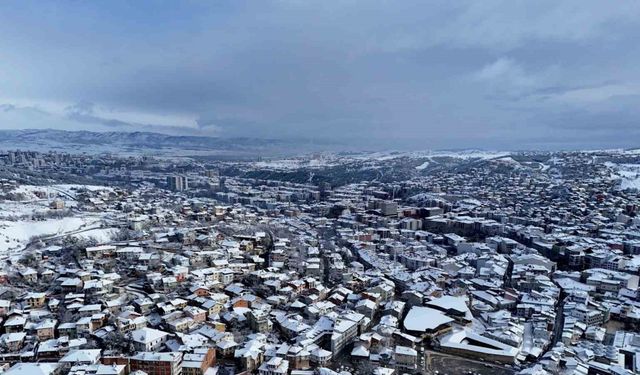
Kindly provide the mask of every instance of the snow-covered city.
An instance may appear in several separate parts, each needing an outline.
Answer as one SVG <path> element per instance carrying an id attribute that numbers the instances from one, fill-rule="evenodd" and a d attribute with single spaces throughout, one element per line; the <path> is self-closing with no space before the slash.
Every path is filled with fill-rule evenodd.
<path id="1" fill-rule="evenodd" d="M 2 0 L 0 4 L 0 375 L 640 375 L 640 47 L 640 0 L 303 0 L 133 0 L 84 1 Z"/>
<path id="2" fill-rule="evenodd" d="M 13 150 L 0 154 L 0 255 L 4 261 L 0 302 L 1 319 L 0 356 L 9 374 L 263 374 L 582 374 L 634 374 L 640 369 L 640 224 L 639 211 L 640 152 L 633 150 L 566 152 L 404 152 L 329 154 L 237 161 L 193 157 L 115 156 Z"/>

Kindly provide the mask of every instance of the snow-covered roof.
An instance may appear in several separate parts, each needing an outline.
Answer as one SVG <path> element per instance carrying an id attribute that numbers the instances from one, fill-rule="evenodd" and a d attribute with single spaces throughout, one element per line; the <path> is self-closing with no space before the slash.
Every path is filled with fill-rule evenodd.
<path id="1" fill-rule="evenodd" d="M 502 357 L 509 357 L 515 359 L 519 352 L 518 349 L 498 341 L 478 334 L 472 331 L 465 329 L 461 329 L 450 333 L 440 339 L 440 345 L 442 348 L 453 349 L 460 351 L 466 351 L 479 354 L 499 356 Z"/>
<path id="2" fill-rule="evenodd" d="M 147 344 L 155 341 L 164 337 L 168 335 L 166 332 L 149 328 L 143 328 L 141 329 L 135 330 L 130 333 L 131 339 L 136 342 Z"/>
<path id="3" fill-rule="evenodd" d="M 404 321 L 404 328 L 411 331 L 419 331 L 421 332 L 434 330 L 440 326 L 446 324 L 453 322 L 453 319 L 445 315 L 439 311 L 431 308 L 418 306 L 415 306 L 411 308 Z"/>
<path id="4" fill-rule="evenodd" d="M 466 304 L 467 298 L 465 297 L 458 297 L 445 295 L 438 298 L 436 298 L 428 302 L 427 301 L 427 305 L 438 307 L 444 310 L 448 310 L 451 309 L 456 310 L 460 312 L 465 312 L 469 309 Z"/>
<path id="5" fill-rule="evenodd" d="M 75 350 L 70 352 L 61 359 L 60 358 L 60 362 L 65 363 L 88 363 L 92 364 L 97 363 L 100 357 L 101 353 L 101 349 L 84 349 L 82 350 Z"/>
<path id="6" fill-rule="evenodd" d="M 49 375 L 54 373 L 58 368 L 60 364 L 54 363 L 48 363 L 42 362 L 40 363 L 18 363 L 5 372 L 4 371 L 4 375 Z"/>

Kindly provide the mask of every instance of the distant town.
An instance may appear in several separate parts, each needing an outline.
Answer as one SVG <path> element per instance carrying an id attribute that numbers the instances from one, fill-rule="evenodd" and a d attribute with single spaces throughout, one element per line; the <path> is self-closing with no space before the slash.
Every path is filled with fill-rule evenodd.
<path id="1" fill-rule="evenodd" d="M 622 150 L 554 152 L 508 152 L 460 151 L 317 153 L 285 158 L 218 158 L 209 156 L 139 155 L 5 149 L 0 154 L 0 366 L 6 375 L 229 375 L 488 374 L 511 375 L 630 375 L 640 373 L 640 150 Z"/>

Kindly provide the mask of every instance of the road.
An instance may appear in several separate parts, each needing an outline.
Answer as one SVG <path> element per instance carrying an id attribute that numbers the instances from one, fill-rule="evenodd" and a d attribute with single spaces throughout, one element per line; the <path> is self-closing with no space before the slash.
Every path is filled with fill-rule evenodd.
<path id="1" fill-rule="evenodd" d="M 467 374 L 473 373 L 483 375 L 511 375 L 515 373 L 514 369 L 505 365 L 498 364 L 480 361 L 429 350 L 425 350 L 420 360 L 420 366 L 423 373 L 428 374 L 452 375 Z M 427 356 L 423 362 L 424 356 Z"/>
<path id="2" fill-rule="evenodd" d="M 69 193 L 69 192 L 62 189 L 58 188 L 54 186 L 49 185 L 48 188 L 52 189 L 61 194 L 67 197 L 72 200 L 77 201 L 77 198 Z"/>
<path id="3" fill-rule="evenodd" d="M 149 296 L 143 291 L 139 289 L 134 287 L 131 285 L 127 285 L 126 287 L 125 285 L 125 290 L 129 293 L 133 295 L 134 295 L 140 299 L 143 299 Z"/>
<path id="4" fill-rule="evenodd" d="M 563 312 L 565 301 L 565 296 L 563 292 L 561 292 L 558 303 L 558 308 L 556 312 L 556 319 L 555 321 L 553 335 L 549 349 L 553 348 L 557 343 L 561 339 L 563 330 L 564 322 L 564 316 Z"/>

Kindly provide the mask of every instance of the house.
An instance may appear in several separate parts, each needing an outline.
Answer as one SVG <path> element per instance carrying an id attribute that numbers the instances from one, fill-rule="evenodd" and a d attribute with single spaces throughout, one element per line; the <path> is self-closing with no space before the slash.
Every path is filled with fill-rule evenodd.
<path id="1" fill-rule="evenodd" d="M 63 291 L 63 292 L 70 293 L 78 292 L 82 290 L 84 285 L 82 280 L 81 279 L 76 277 L 77 278 L 67 278 L 62 281 L 60 285 Z"/>
<path id="2" fill-rule="evenodd" d="M 222 339 L 217 342 L 216 347 L 221 357 L 227 358 L 233 356 L 235 349 L 238 344 L 234 340 L 232 335 L 225 335 Z"/>
<path id="3" fill-rule="evenodd" d="M 467 297 L 458 297 L 446 295 L 438 298 L 435 298 L 427 302 L 426 305 L 431 308 L 444 312 L 448 316 L 453 318 L 458 324 L 467 324 L 472 321 L 473 317 L 467 305 L 468 301 Z"/>
<path id="4" fill-rule="evenodd" d="M 10 309 L 11 305 L 11 301 L 7 300 L 0 300 L 0 317 L 4 317 L 7 314 Z"/>
<path id="5" fill-rule="evenodd" d="M 257 336 L 262 336 L 262 338 L 252 339 L 246 342 L 242 348 L 236 350 L 234 355 L 237 363 L 239 363 L 242 370 L 248 372 L 254 372 L 263 363 L 265 347 L 264 335 L 258 334 Z"/>
<path id="6" fill-rule="evenodd" d="M 68 323 L 63 323 L 58 326 L 58 332 L 59 336 L 66 336 L 70 338 L 75 338 L 77 335 L 77 324 L 74 322 L 66 322 Z"/>
<path id="7" fill-rule="evenodd" d="M 25 326 L 26 322 L 26 318 L 21 315 L 22 314 L 16 313 L 11 313 L 7 318 L 4 324 L 5 331 L 8 333 L 22 332 Z"/>
<path id="8" fill-rule="evenodd" d="M 411 334 L 416 334 L 428 338 L 439 335 L 448 331 L 451 330 L 451 323 L 455 320 L 437 310 L 426 307 L 417 306 L 413 306 L 405 318 L 403 324 L 405 329 Z"/>
<path id="9" fill-rule="evenodd" d="M 363 299 L 357 302 L 355 309 L 358 312 L 364 315 L 369 319 L 373 319 L 374 315 L 377 310 L 377 304 L 374 302 L 368 299 Z"/>
<path id="10" fill-rule="evenodd" d="M 13 366 L 9 369 L 2 374 L 4 375 L 60 375 L 63 373 L 62 368 L 59 363 L 43 362 L 37 363 L 18 363 Z"/>
<path id="11" fill-rule="evenodd" d="M 37 337 L 39 341 L 44 341 L 55 337 L 55 328 L 57 324 L 56 320 L 49 319 L 45 319 L 37 324 L 35 327 Z"/>
<path id="12" fill-rule="evenodd" d="M 180 318 L 174 319 L 167 322 L 168 327 L 171 332 L 187 332 L 195 325 L 195 321 L 190 317 L 186 316 Z"/>
<path id="13" fill-rule="evenodd" d="M 322 348 L 315 344 L 314 344 L 307 347 L 310 352 L 310 360 L 315 366 L 323 367 L 327 366 L 332 359 L 332 352 L 327 350 L 322 349 Z"/>
<path id="14" fill-rule="evenodd" d="M 395 347 L 394 354 L 394 358 L 396 366 L 399 371 L 404 371 L 408 370 L 415 371 L 417 367 L 418 358 L 418 354 L 416 350 L 412 348 L 399 345 Z"/>
<path id="15" fill-rule="evenodd" d="M 210 316 L 218 314 L 222 311 L 224 304 L 224 303 L 217 301 L 209 299 L 202 303 L 201 307 L 206 310 L 207 314 L 207 316 Z"/>
<path id="16" fill-rule="evenodd" d="M 190 292 L 195 295 L 200 297 L 207 296 L 210 294 L 209 288 L 202 286 L 194 286 L 190 288 Z"/>
<path id="17" fill-rule="evenodd" d="M 134 347 L 139 351 L 149 352 L 157 350 L 167 341 L 167 336 L 170 335 L 166 332 L 150 328 L 144 328 L 132 331 L 128 335 L 129 339 L 133 342 Z"/>
<path id="18" fill-rule="evenodd" d="M 259 367 L 258 372 L 261 375 L 284 375 L 288 374 L 289 368 L 289 362 L 286 360 L 279 357 L 274 357 L 266 362 L 265 362 Z"/>
<path id="19" fill-rule="evenodd" d="M 289 347 L 286 356 L 287 361 L 289 361 L 289 366 L 293 369 L 308 369 L 310 366 L 310 352 L 305 348 L 299 345 L 294 345 Z"/>
<path id="20" fill-rule="evenodd" d="M 63 200 L 59 199 L 55 199 L 50 203 L 49 208 L 53 210 L 61 210 L 65 208 L 65 205 Z"/>
<path id="21" fill-rule="evenodd" d="M 22 277 L 25 281 L 27 283 L 33 283 L 37 282 L 38 278 L 38 274 L 35 270 L 31 268 L 27 268 L 27 269 L 21 271 L 20 273 Z"/>
<path id="22" fill-rule="evenodd" d="M 332 333 L 331 338 L 331 350 L 334 355 L 336 355 L 343 349 L 352 342 L 357 335 L 358 331 L 358 326 L 356 322 L 351 320 L 345 319 L 337 319 L 334 324 Z"/>
<path id="23" fill-rule="evenodd" d="M 248 320 L 249 324 L 253 331 L 264 333 L 270 332 L 272 328 L 272 322 L 269 317 L 269 313 L 267 311 L 258 309 L 251 309 L 247 315 Z"/>
<path id="24" fill-rule="evenodd" d="M 113 364 L 109 365 L 98 365 L 96 369 L 95 375 L 126 375 L 127 373 L 127 366 L 123 364 Z"/>
<path id="25" fill-rule="evenodd" d="M 91 317 L 84 317 L 79 319 L 79 320 L 75 322 L 75 328 L 76 334 L 81 335 L 87 335 L 93 332 L 94 331 L 92 322 Z"/>
<path id="26" fill-rule="evenodd" d="M 203 309 L 193 306 L 188 306 L 184 308 L 183 312 L 194 321 L 195 324 L 200 323 L 205 321 L 206 319 L 207 313 L 208 312 Z"/>
<path id="27" fill-rule="evenodd" d="M 182 375 L 204 375 L 208 369 L 214 366 L 216 362 L 216 353 L 215 349 L 209 348 L 198 348 L 192 353 L 184 354 L 182 362 Z"/>
<path id="28" fill-rule="evenodd" d="M 182 370 L 182 366 L 181 364 L 183 357 L 182 353 L 176 352 L 164 352 L 160 353 L 150 352 L 141 352 L 128 358 L 131 372 L 142 371 L 149 375 L 180 375 Z"/>
<path id="29" fill-rule="evenodd" d="M 123 333 L 127 333 L 135 330 L 145 328 L 147 325 L 147 318 L 133 311 L 128 310 L 123 312 L 117 317 L 116 322 L 116 326 L 119 331 Z"/>
<path id="30" fill-rule="evenodd" d="M 44 306 L 46 302 L 46 294 L 42 292 L 29 292 L 24 298 L 24 300 L 30 308 L 40 308 Z"/>
<path id="31" fill-rule="evenodd" d="M 17 332 L 13 333 L 6 333 L 0 336 L 0 343 L 10 352 L 15 352 L 19 350 L 23 347 L 26 335 L 26 332 Z"/>
<path id="32" fill-rule="evenodd" d="M 59 362 L 64 365 L 92 365 L 97 364 L 101 356 L 101 349 L 79 349 L 71 351 L 62 358 L 61 358 Z"/>
<path id="33" fill-rule="evenodd" d="M 70 351 L 82 348 L 83 346 L 87 344 L 87 340 L 83 338 L 77 339 L 70 339 L 66 336 L 63 336 L 57 339 L 50 339 L 39 343 L 37 350 L 37 356 L 38 360 L 52 360 L 60 358 Z"/>
<path id="34" fill-rule="evenodd" d="M 139 313 L 144 314 L 146 314 L 150 312 L 154 305 L 153 301 L 147 298 L 141 298 L 143 299 L 138 299 L 134 301 L 133 300 L 133 305 Z"/>
<path id="35" fill-rule="evenodd" d="M 113 255 L 116 250 L 116 246 L 110 245 L 100 245 L 102 246 L 87 247 L 85 250 L 87 258 L 94 259 L 102 258 L 104 257 Z"/>

